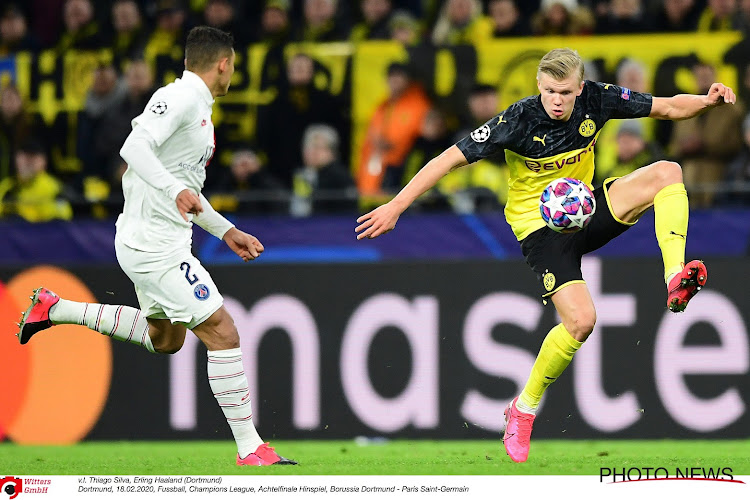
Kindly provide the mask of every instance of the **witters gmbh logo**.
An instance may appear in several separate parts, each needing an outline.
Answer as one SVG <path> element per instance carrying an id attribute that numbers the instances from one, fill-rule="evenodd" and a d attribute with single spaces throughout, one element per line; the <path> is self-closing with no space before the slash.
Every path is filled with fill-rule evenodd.
<path id="1" fill-rule="evenodd" d="M 732 467 L 676 467 L 672 468 L 662 467 L 650 467 L 610 468 L 602 467 L 600 471 L 600 483 L 616 483 L 667 480 L 687 480 L 710 481 L 745 484 L 744 481 L 734 479 Z"/>
<path id="2" fill-rule="evenodd" d="M 23 479 L 10 476 L 5 476 L 0 482 L 0 490 L 3 494 L 8 495 L 8 498 L 11 499 L 15 498 L 22 492 L 23 486 Z"/>

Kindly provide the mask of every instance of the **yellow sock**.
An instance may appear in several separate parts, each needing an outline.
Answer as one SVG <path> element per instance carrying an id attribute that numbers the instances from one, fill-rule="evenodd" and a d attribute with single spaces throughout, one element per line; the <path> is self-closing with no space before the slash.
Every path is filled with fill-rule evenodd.
<path id="1" fill-rule="evenodd" d="M 659 191 L 654 198 L 655 228 L 657 240 L 661 249 L 664 264 L 665 282 L 669 276 L 682 270 L 685 260 L 685 249 L 688 224 L 689 211 L 687 193 L 682 183 L 677 183 L 668 186 Z"/>
<path id="2" fill-rule="evenodd" d="M 520 396 L 517 406 L 520 410 L 529 413 L 533 413 L 539 405 L 541 398 L 547 387 L 559 377 L 572 360 L 574 354 L 583 343 L 574 339 L 561 323 L 551 329 L 544 340 L 525 387 Z"/>

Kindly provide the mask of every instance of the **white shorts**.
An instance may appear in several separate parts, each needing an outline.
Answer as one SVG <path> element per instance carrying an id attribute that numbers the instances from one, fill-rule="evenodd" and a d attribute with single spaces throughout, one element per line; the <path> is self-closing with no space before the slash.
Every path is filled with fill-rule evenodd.
<path id="1" fill-rule="evenodd" d="M 147 318 L 168 319 L 173 323 L 183 323 L 190 330 L 206 320 L 223 305 L 223 299 L 209 273 L 192 254 L 189 249 L 165 255 L 132 249 L 121 242 L 119 238 L 115 238 L 115 247 L 117 259 L 121 267 L 134 284 L 141 310 Z"/>

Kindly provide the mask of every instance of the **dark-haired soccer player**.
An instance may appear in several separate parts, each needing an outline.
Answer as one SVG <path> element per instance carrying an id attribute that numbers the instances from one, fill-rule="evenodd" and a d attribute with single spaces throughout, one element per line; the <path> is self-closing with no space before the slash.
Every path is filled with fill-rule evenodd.
<path id="1" fill-rule="evenodd" d="M 691 298 L 706 283 L 706 268 L 700 260 L 683 265 L 688 221 L 688 201 L 679 164 L 667 161 L 658 161 L 621 178 L 607 179 L 595 193 L 598 209 L 590 224 L 579 233 L 563 234 L 548 229 L 540 216 L 538 205 L 541 192 L 548 182 L 558 177 L 573 177 L 591 183 L 594 169 L 594 145 L 603 125 L 608 119 L 645 117 L 676 120 L 694 117 L 712 107 L 737 101 L 733 90 L 720 83 L 713 83 L 706 96 L 680 95 L 669 98 L 657 98 L 622 87 L 583 80 L 583 63 L 576 51 L 556 48 L 545 55 L 538 65 L 537 84 L 540 94 L 518 101 L 427 164 L 394 199 L 358 219 L 357 238 L 375 238 L 393 229 L 401 213 L 417 198 L 452 170 L 503 151 L 510 170 L 510 189 L 505 215 L 520 243 L 525 259 L 537 276 L 542 288 L 542 296 L 551 298 L 562 320 L 545 338 L 525 388 L 506 408 L 505 448 L 512 460 L 522 462 L 527 459 L 533 422 L 541 398 L 548 385 L 559 377 L 593 329 L 596 318 L 594 306 L 580 269 L 582 255 L 599 248 L 632 226 L 647 209 L 654 207 L 656 236 L 662 252 L 668 293 L 667 306 L 673 312 L 682 312 Z"/>
<path id="2" fill-rule="evenodd" d="M 141 115 L 132 120 L 133 127 L 120 152 L 129 165 L 123 177 L 124 208 L 116 223 L 115 251 L 121 267 L 135 285 L 140 309 L 124 306 L 81 303 L 64 300 L 45 288 L 35 290 L 31 305 L 22 317 L 18 336 L 21 344 L 27 343 L 34 334 L 56 324 L 80 324 L 119 340 L 137 344 L 152 352 L 172 354 L 180 350 L 189 328 L 208 348 L 208 376 L 210 386 L 232 430 L 238 449 L 236 464 L 244 465 L 297 464 L 280 456 L 259 437 L 254 425 L 247 379 L 244 373 L 238 332 L 209 273 L 191 253 L 193 222 L 226 243 L 244 262 L 257 258 L 265 249 L 257 238 L 240 230 L 213 209 L 201 192 L 215 147 L 211 116 L 214 99 L 227 94 L 234 69 L 233 36 L 211 27 L 196 27 L 189 32 L 185 52 L 185 70 L 181 78 L 155 92 Z"/>

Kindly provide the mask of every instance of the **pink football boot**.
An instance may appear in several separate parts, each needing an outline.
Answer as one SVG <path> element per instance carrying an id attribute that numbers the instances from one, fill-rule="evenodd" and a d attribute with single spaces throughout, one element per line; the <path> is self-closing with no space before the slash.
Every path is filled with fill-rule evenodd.
<path id="1" fill-rule="evenodd" d="M 503 440 L 504 445 L 507 453 L 512 460 L 519 463 L 526 461 L 529 455 L 530 443 L 530 438 L 535 415 L 521 412 L 516 407 L 517 396 L 508 406 L 504 412 L 506 424 Z"/>
<path id="2" fill-rule="evenodd" d="M 667 306 L 671 312 L 683 312 L 689 301 L 705 284 L 707 280 L 707 271 L 705 266 L 701 260 L 693 260 L 686 265 L 681 272 L 674 276 L 670 282 L 668 288 L 668 295 Z"/>
<path id="3" fill-rule="evenodd" d="M 46 288 L 41 287 L 36 289 L 31 297 L 31 304 L 23 314 L 20 323 L 18 323 L 19 329 L 17 336 L 21 344 L 26 344 L 34 334 L 51 327 L 53 324 L 49 318 L 49 311 L 61 298 Z"/>
<path id="4" fill-rule="evenodd" d="M 241 466 L 246 465 L 258 466 L 275 465 L 297 465 L 296 461 L 285 458 L 279 455 L 275 452 L 273 447 L 268 446 L 269 443 L 264 443 L 257 447 L 255 452 L 250 454 L 244 458 L 241 458 L 238 453 L 236 460 L 236 464 Z"/>

